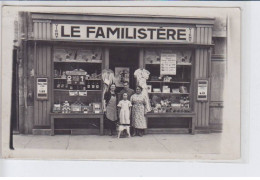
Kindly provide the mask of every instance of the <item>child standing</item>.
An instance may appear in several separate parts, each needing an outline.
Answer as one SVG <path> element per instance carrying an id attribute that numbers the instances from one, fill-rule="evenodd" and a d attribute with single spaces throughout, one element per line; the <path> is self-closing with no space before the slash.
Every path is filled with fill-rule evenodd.
<path id="1" fill-rule="evenodd" d="M 123 96 L 123 100 L 120 101 L 117 106 L 120 108 L 120 112 L 119 117 L 120 121 L 120 125 L 127 126 L 128 128 L 126 129 L 129 129 L 130 125 L 130 114 L 132 105 L 130 101 L 126 98 L 128 97 L 127 93 L 124 93 Z M 130 136 L 130 132 L 127 132 L 129 136 Z"/>

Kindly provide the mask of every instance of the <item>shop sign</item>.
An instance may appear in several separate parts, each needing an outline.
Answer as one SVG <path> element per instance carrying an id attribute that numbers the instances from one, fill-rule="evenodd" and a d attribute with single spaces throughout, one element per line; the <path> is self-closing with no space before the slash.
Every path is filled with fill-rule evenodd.
<path id="1" fill-rule="evenodd" d="M 37 78 L 37 83 L 36 81 L 37 87 L 37 91 L 36 89 L 37 95 L 37 99 L 40 100 L 47 100 L 48 98 L 48 78 Z"/>
<path id="2" fill-rule="evenodd" d="M 172 27 L 140 26 L 136 26 L 102 25 L 85 25 L 79 24 L 81 25 L 75 24 L 52 24 L 52 39 L 63 40 L 80 40 L 103 41 L 119 41 L 123 42 L 127 41 L 138 42 L 164 42 L 193 43 L 194 41 L 194 28 L 186 27 Z"/>
<path id="3" fill-rule="evenodd" d="M 208 80 L 198 80 L 197 83 L 198 88 L 197 89 L 197 100 L 200 101 L 207 101 L 208 99 Z"/>
<path id="4" fill-rule="evenodd" d="M 162 53 L 161 56 L 160 73 L 162 75 L 176 75 L 176 62 L 177 56 L 176 54 L 168 53 Z"/>

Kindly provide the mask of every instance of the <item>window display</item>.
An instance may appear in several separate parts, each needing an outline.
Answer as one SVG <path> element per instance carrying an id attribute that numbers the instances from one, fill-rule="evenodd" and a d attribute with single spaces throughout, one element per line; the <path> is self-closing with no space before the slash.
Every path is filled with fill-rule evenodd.
<path id="1" fill-rule="evenodd" d="M 54 48 L 53 67 L 54 76 L 53 81 L 53 89 L 54 93 L 53 100 L 54 101 L 53 108 L 53 112 L 58 113 L 101 113 L 101 110 L 95 110 L 92 104 L 101 103 L 102 93 L 102 84 L 101 80 L 102 64 L 102 50 L 99 48 L 69 48 L 67 47 L 63 48 L 57 47 L 59 48 Z"/>
<path id="2" fill-rule="evenodd" d="M 191 107 L 190 103 L 191 95 L 192 73 L 192 50 L 183 50 L 173 49 L 175 50 L 167 49 L 146 49 L 144 57 L 145 67 L 151 74 L 150 78 L 147 80 L 147 84 L 151 90 L 149 92 L 149 96 L 152 108 L 151 113 L 161 113 L 184 112 L 191 112 Z M 169 68 L 166 70 L 165 66 L 172 68 L 170 73 Z"/>

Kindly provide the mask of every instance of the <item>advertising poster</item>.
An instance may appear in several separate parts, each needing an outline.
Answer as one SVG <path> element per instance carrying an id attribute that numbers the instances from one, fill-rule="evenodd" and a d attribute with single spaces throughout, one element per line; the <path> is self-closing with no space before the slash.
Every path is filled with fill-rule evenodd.
<path id="1" fill-rule="evenodd" d="M 129 71 L 130 71 L 128 67 L 116 67 L 115 70 L 115 83 L 117 87 L 123 87 L 123 83 L 124 81 L 128 81 L 129 83 Z"/>
<path id="2" fill-rule="evenodd" d="M 47 89 L 48 85 L 47 78 L 38 78 L 37 81 L 37 99 L 46 100 L 48 96 L 47 92 L 48 93 L 48 91 L 47 91 L 48 87 Z"/>

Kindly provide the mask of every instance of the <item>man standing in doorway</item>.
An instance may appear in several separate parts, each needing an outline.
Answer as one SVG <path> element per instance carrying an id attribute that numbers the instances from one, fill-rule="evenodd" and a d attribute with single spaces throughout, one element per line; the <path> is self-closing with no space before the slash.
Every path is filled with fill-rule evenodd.
<path id="1" fill-rule="evenodd" d="M 123 98 L 123 94 L 126 93 L 127 93 L 128 97 L 128 100 L 130 100 L 130 98 L 135 92 L 133 89 L 129 88 L 129 82 L 128 81 L 124 81 L 123 86 L 125 87 L 119 92 L 118 97 L 118 101 L 122 100 Z"/>

